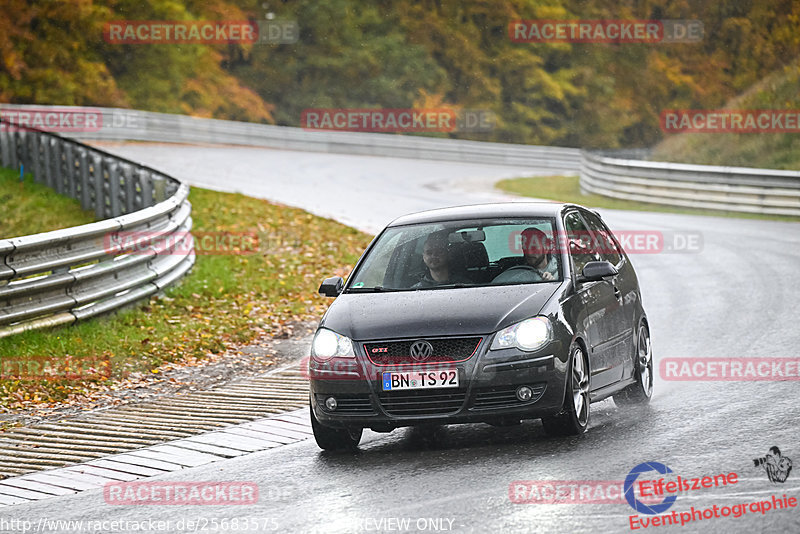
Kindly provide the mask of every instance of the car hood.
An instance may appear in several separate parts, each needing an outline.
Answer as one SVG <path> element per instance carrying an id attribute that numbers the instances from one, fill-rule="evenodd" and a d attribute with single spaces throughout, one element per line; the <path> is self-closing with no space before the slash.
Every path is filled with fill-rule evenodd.
<path id="1" fill-rule="evenodd" d="M 320 325 L 359 341 L 427 336 L 488 334 L 521 320 L 538 314 L 561 284 L 555 283 L 501 286 L 378 293 L 346 293 L 339 296 L 332 304 Z"/>

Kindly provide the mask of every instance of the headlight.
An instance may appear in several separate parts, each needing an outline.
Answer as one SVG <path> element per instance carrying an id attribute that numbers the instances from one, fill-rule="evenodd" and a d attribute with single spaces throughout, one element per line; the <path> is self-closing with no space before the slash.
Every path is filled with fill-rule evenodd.
<path id="1" fill-rule="evenodd" d="M 551 332 L 552 328 L 549 319 L 540 316 L 524 320 L 499 331 L 495 337 L 490 350 L 495 350 L 514 347 L 518 348 L 523 351 L 534 351 L 541 348 L 551 340 Z"/>
<path id="2" fill-rule="evenodd" d="M 336 333 L 327 329 L 321 328 L 316 333 L 312 345 L 311 356 L 320 361 L 326 361 L 334 357 L 348 357 L 355 358 L 352 342 L 348 337 Z"/>

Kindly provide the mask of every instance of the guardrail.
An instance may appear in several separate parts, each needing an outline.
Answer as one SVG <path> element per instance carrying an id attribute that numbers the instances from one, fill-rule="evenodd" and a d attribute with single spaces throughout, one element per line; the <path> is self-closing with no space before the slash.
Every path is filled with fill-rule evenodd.
<path id="1" fill-rule="evenodd" d="M 91 113 L 92 124 L 64 134 L 77 139 L 106 140 L 135 140 L 161 142 L 226 144 L 265 147 L 277 149 L 409 158 L 555 169 L 563 171 L 578 171 L 580 163 L 580 149 L 437 138 L 395 134 L 308 130 L 300 128 L 231 121 L 115 108 L 91 108 L 56 106 L 11 105 L 3 103 L 0 107 L 0 113 L 27 113 L 29 121 L 37 112 L 40 118 L 50 110 L 56 113 Z"/>
<path id="2" fill-rule="evenodd" d="M 583 151 L 580 168 L 580 186 L 582 191 L 620 199 L 639 201 L 672 206 L 776 215 L 800 216 L 800 172 L 738 167 L 730 167 L 643 161 L 617 158 Z"/>
<path id="3" fill-rule="evenodd" d="M 412 158 L 552 169 L 556 172 L 580 172 L 581 191 L 611 197 L 673 206 L 744 212 L 800 216 L 800 172 L 642 161 L 648 150 L 628 151 L 625 155 L 583 151 L 571 148 L 518 145 L 400 135 L 348 132 L 331 132 L 114 108 L 92 108 L 1 104 L 0 113 L 40 118 L 50 112 L 92 114 L 92 127 L 79 128 L 66 134 L 79 139 L 110 140 L 134 140 L 164 142 L 226 144 L 267 147 L 278 149 Z"/>
<path id="4" fill-rule="evenodd" d="M 83 208 L 93 210 L 100 221 L 86 225 L 11 239 L 0 239 L 0 338 L 31 329 L 71 323 L 122 307 L 156 293 L 177 280 L 191 268 L 195 260 L 191 229 L 191 206 L 187 199 L 190 187 L 160 172 L 52 133 L 14 125 L 0 121 L 0 159 L 4 167 L 32 172 L 35 180 L 80 201 Z M 162 246 L 166 238 L 170 245 Z"/>

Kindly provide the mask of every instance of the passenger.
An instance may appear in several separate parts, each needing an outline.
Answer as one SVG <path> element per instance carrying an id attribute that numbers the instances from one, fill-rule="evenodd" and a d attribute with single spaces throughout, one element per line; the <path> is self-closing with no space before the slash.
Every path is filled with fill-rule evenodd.
<path id="1" fill-rule="evenodd" d="M 521 234 L 524 259 L 524 265 L 532 268 L 534 272 L 541 280 L 550 281 L 556 278 L 558 270 L 558 265 L 554 254 L 552 254 L 552 246 L 551 241 L 544 232 L 536 228 L 527 228 Z"/>
<path id="2" fill-rule="evenodd" d="M 421 280 L 412 286 L 414 288 L 425 288 L 451 284 L 472 284 L 473 282 L 464 276 L 452 272 L 451 266 L 449 263 L 447 234 L 443 233 L 434 233 L 427 238 L 423 247 L 423 262 L 427 268 L 428 272 Z"/>

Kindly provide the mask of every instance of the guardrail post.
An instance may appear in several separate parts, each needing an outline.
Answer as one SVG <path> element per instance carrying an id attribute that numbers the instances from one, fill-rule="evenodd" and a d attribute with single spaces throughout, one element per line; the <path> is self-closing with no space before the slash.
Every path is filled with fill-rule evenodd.
<path id="1" fill-rule="evenodd" d="M 4 167 L 11 168 L 10 154 L 9 150 L 10 146 L 9 138 L 8 123 L 0 120 L 0 159 Z"/>
<path id="2" fill-rule="evenodd" d="M 124 182 L 121 192 L 123 197 L 124 213 L 130 213 L 136 210 L 136 186 L 135 173 L 133 167 L 130 165 L 122 163 L 121 166 L 122 172 L 121 172 Z"/>
<path id="3" fill-rule="evenodd" d="M 18 142 L 17 133 L 13 131 L 9 133 L 9 158 L 10 168 L 17 170 L 19 169 L 18 158 L 18 150 L 17 146 Z"/>
<path id="4" fill-rule="evenodd" d="M 120 200 L 120 179 L 121 175 L 120 170 L 120 164 L 108 158 L 104 158 L 104 164 L 108 170 L 108 191 L 109 205 L 111 213 L 111 217 L 117 217 L 123 213 L 123 209 Z"/>
<path id="5" fill-rule="evenodd" d="M 161 202 L 166 199 L 166 184 L 164 178 L 161 176 L 154 176 L 151 172 L 151 177 L 153 192 L 153 200 L 157 203 Z"/>
<path id="6" fill-rule="evenodd" d="M 43 142 L 44 152 L 44 159 L 43 164 L 45 170 L 42 183 L 55 190 L 57 180 L 55 176 L 53 147 L 54 143 L 54 139 L 48 136 L 44 136 Z"/>
<path id="7" fill-rule="evenodd" d="M 93 205 L 96 217 L 99 219 L 107 218 L 106 211 L 106 195 L 104 182 L 103 156 L 99 154 L 91 152 L 90 157 L 92 161 L 91 174 L 91 179 L 93 194 Z"/>
<path id="8" fill-rule="evenodd" d="M 36 172 L 38 156 L 38 136 L 31 132 L 26 138 L 25 172 L 30 173 L 36 181 Z"/>
<path id="9" fill-rule="evenodd" d="M 21 134 L 21 139 L 19 145 L 19 160 L 21 167 L 24 171 L 30 172 L 31 168 L 30 155 L 30 136 L 26 135 L 24 131 Z"/>
<path id="10" fill-rule="evenodd" d="M 89 170 L 89 159 L 85 148 L 78 146 L 76 149 L 77 153 L 76 157 L 76 161 L 78 164 L 78 178 L 80 181 L 80 200 L 82 209 L 87 210 L 93 208 L 91 194 L 92 186 L 90 181 L 91 177 Z"/>
<path id="11" fill-rule="evenodd" d="M 58 138 L 53 138 L 52 141 L 50 154 L 51 158 L 52 175 L 55 185 L 55 189 L 57 193 L 64 195 L 68 194 L 68 191 L 65 187 L 65 183 L 63 173 L 63 148 L 62 143 Z"/>
<path id="12" fill-rule="evenodd" d="M 44 179 L 42 169 L 42 150 L 41 146 L 42 142 L 41 137 L 36 135 L 31 136 L 32 142 L 32 146 L 31 163 L 32 167 L 30 172 L 32 173 L 35 182 L 42 183 Z"/>
<path id="13" fill-rule="evenodd" d="M 136 209 L 140 209 L 147 208 L 153 205 L 153 185 L 150 180 L 150 173 L 145 169 L 136 169 L 136 183 L 137 187 L 136 196 Z"/>
<path id="14" fill-rule="evenodd" d="M 74 147 L 70 142 L 63 142 L 62 157 L 63 175 L 64 177 L 66 194 L 73 199 L 80 199 L 79 190 L 78 173 L 75 166 Z"/>

